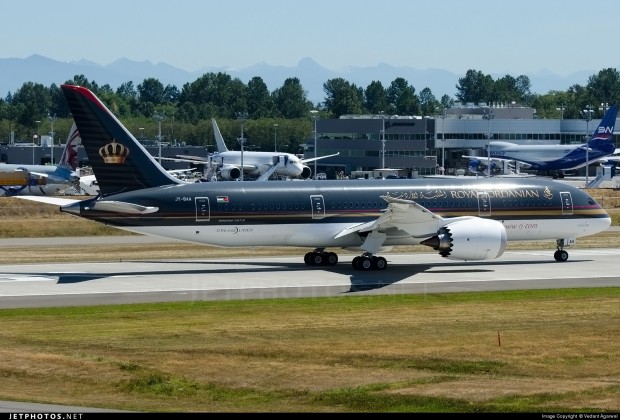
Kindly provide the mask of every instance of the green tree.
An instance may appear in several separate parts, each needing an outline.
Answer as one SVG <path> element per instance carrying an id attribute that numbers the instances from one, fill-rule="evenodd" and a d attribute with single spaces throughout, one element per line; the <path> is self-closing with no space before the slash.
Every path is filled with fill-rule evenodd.
<path id="1" fill-rule="evenodd" d="M 605 111 L 604 106 L 597 106 L 600 104 L 606 104 L 610 105 L 615 104 L 620 104 L 620 74 L 616 69 L 610 68 L 601 70 L 598 74 L 589 77 L 587 87 L 589 94 L 596 102 L 592 104 L 596 108 L 594 116 L 595 115 L 601 119 Z"/>
<path id="2" fill-rule="evenodd" d="M 261 77 L 253 77 L 248 83 L 247 91 L 248 99 L 248 113 L 254 117 L 252 118 L 274 118 L 277 114 L 274 102 L 266 84 Z"/>
<path id="3" fill-rule="evenodd" d="M 429 116 L 436 115 L 441 108 L 441 104 L 435 97 L 432 92 L 430 88 L 427 87 L 421 90 L 419 95 L 420 103 L 420 108 L 422 116 Z"/>
<path id="4" fill-rule="evenodd" d="M 403 115 L 419 115 L 420 111 L 420 102 L 415 92 L 415 88 L 409 85 L 409 84 L 404 78 L 400 77 L 395 79 L 391 83 L 387 90 L 388 101 L 396 114 Z"/>
<path id="5" fill-rule="evenodd" d="M 365 106 L 366 110 L 372 114 L 379 114 L 383 112 L 390 115 L 392 111 L 388 103 L 387 94 L 386 90 L 380 81 L 372 81 L 367 87 L 365 91 Z"/>
<path id="6" fill-rule="evenodd" d="M 325 109 L 335 118 L 348 114 L 360 114 L 364 113 L 364 99 L 362 89 L 342 78 L 336 78 L 329 80 L 323 84 L 323 88 L 326 95 L 325 102 Z"/>
<path id="7" fill-rule="evenodd" d="M 457 89 L 456 98 L 463 103 L 472 103 L 487 102 L 493 99 L 493 80 L 491 76 L 482 74 L 482 72 L 474 70 L 468 70 L 464 78 L 459 78 L 456 88 Z"/>
<path id="8" fill-rule="evenodd" d="M 13 102 L 20 105 L 15 110 L 15 120 L 22 125 L 32 128 L 36 128 L 37 124 L 35 121 L 46 118 L 52 105 L 52 99 L 49 90 L 42 84 L 27 82 L 13 94 Z"/>
<path id="9" fill-rule="evenodd" d="M 287 78 L 281 87 L 275 90 L 272 95 L 278 114 L 284 118 L 291 119 L 307 117 L 309 112 L 312 107 L 312 103 L 307 98 L 307 93 L 303 88 L 299 79 L 295 77 L 293 78 Z"/>

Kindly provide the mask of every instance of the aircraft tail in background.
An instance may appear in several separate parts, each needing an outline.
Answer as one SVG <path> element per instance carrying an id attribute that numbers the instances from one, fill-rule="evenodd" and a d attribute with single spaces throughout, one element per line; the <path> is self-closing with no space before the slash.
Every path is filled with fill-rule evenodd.
<path id="1" fill-rule="evenodd" d="M 214 132 L 214 136 L 216 141 L 217 151 L 220 153 L 229 151 L 225 143 L 222 135 L 217 124 L 215 119 L 213 117 L 212 120 L 212 124 Z"/>
<path id="2" fill-rule="evenodd" d="M 594 151 L 599 151 L 603 154 L 613 154 L 615 150 L 615 143 L 613 138 L 614 132 L 614 128 L 618 111 L 616 106 L 611 106 L 605 114 L 599 125 L 595 129 L 591 137 L 588 142 L 588 147 Z"/>
<path id="3" fill-rule="evenodd" d="M 69 167 L 74 171 L 78 168 L 78 155 L 77 148 L 81 141 L 81 139 L 75 123 L 74 121 L 69 132 L 65 146 L 64 150 L 58 163 L 58 166 Z"/>

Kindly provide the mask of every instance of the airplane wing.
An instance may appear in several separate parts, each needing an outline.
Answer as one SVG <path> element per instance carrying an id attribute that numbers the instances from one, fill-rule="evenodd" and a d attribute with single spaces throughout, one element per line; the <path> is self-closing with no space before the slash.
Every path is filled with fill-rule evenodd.
<path id="1" fill-rule="evenodd" d="M 313 158 L 305 159 L 300 159 L 301 163 L 306 163 L 321 159 L 322 159 L 339 155 L 339 152 L 334 154 L 321 156 Z"/>
<path id="2" fill-rule="evenodd" d="M 196 164 L 207 164 L 210 162 L 206 159 L 198 156 L 191 156 L 179 155 L 176 157 L 171 158 L 167 157 L 163 157 L 160 159 L 165 160 L 177 162 L 186 162 Z"/>
<path id="3" fill-rule="evenodd" d="M 167 170 L 168 173 L 175 174 L 181 173 L 194 171 L 196 169 L 192 168 L 187 168 L 183 169 L 179 169 L 171 170 Z"/>
<path id="4" fill-rule="evenodd" d="M 491 163 L 492 162 L 498 164 L 506 162 L 507 163 L 511 163 L 518 162 L 520 167 L 525 168 L 532 166 L 528 163 L 524 162 L 513 159 L 495 158 L 494 157 L 490 158 Z M 483 163 L 489 162 L 489 158 L 484 156 L 478 156 L 462 155 L 462 158 L 464 158 L 472 160 L 477 160 Z"/>
<path id="5" fill-rule="evenodd" d="M 404 199 L 387 196 L 381 196 L 388 203 L 388 207 L 380 217 L 373 221 L 349 227 L 336 234 L 335 239 L 354 233 L 361 233 L 375 231 L 375 230 L 383 233 L 392 229 L 396 229 L 404 231 L 413 237 L 420 238 L 425 238 L 430 237 L 436 234 L 438 226 L 442 224 L 443 218 L 431 212 L 427 209 L 419 204 L 411 200 Z"/>

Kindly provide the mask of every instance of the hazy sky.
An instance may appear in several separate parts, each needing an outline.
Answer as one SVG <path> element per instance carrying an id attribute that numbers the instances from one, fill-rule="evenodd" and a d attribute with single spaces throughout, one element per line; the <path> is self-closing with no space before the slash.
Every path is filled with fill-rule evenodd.
<path id="1" fill-rule="evenodd" d="M 38 0 L 4 1 L 0 26 L 0 58 L 24 58 L 36 53 L 60 61 L 90 60 L 104 66 L 120 58 L 138 61 L 163 62 L 191 72 L 209 66 L 247 67 L 262 62 L 272 65 L 293 66 L 306 56 L 332 71 L 348 66 L 373 66 L 382 63 L 419 69 L 438 68 L 464 74 L 469 68 L 489 73 L 519 75 L 545 69 L 564 76 L 578 70 L 613 68 L 619 67 L 617 23 L 620 17 L 620 0 L 600 0 L 593 3 L 574 0 L 372 0 L 217 0 Z"/>

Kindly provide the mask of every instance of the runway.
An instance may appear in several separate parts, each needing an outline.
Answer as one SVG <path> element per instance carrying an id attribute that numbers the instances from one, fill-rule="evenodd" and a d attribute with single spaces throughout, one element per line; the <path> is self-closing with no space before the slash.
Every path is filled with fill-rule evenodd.
<path id="1" fill-rule="evenodd" d="M 450 261 L 432 253 L 404 254 L 381 254 L 389 261 L 386 271 L 359 272 L 351 267 L 352 255 L 343 255 L 337 266 L 308 267 L 304 264 L 302 255 L 276 257 L 178 260 L 132 261 L 101 263 L 77 263 L 0 265 L 0 308 L 100 305 L 154 302 L 326 297 L 383 294 L 398 296 L 403 294 L 584 287 L 599 287 L 620 286 L 617 265 L 620 249 L 571 249 L 568 262 L 558 263 L 552 258 L 553 250 L 510 251 L 496 260 L 479 262 Z"/>

